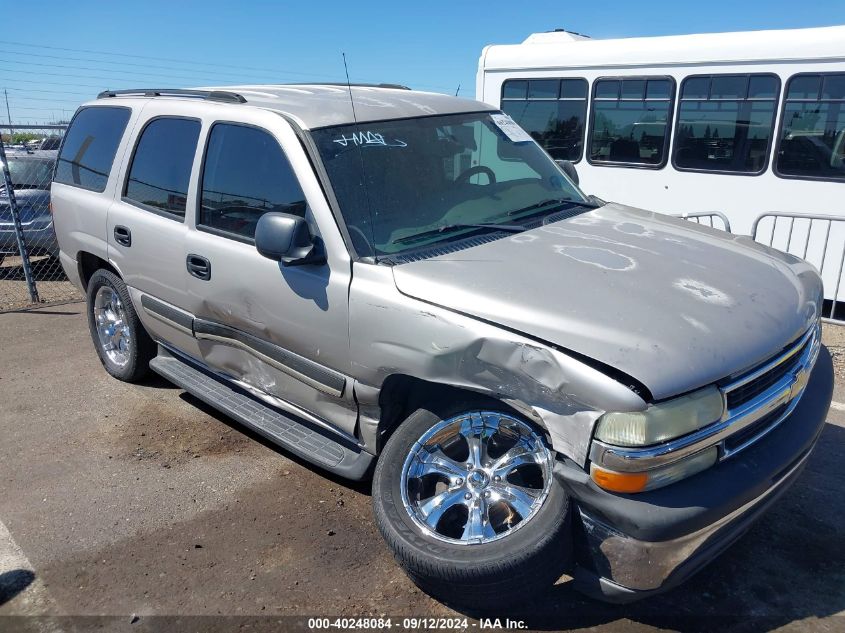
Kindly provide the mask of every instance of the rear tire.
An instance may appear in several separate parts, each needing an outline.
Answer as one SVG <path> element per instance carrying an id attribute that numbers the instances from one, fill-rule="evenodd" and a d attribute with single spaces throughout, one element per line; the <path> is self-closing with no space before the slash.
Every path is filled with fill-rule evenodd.
<path id="1" fill-rule="evenodd" d="M 156 354 L 156 345 L 142 325 L 133 306 L 127 287 L 117 275 L 107 270 L 99 269 L 90 278 L 87 288 L 87 302 L 89 329 L 95 349 L 101 362 L 108 373 L 117 379 L 128 382 L 137 382 L 147 375 L 149 368 L 149 362 Z"/>
<path id="2" fill-rule="evenodd" d="M 466 495 L 487 497 L 482 503 L 486 517 L 484 536 L 478 537 L 469 528 L 471 510 L 460 507 L 442 512 L 433 529 L 426 529 L 421 525 L 419 511 L 428 499 L 414 502 L 405 488 L 419 491 L 429 474 L 412 480 L 402 474 L 412 472 L 415 456 L 422 450 L 418 442 L 427 437 L 425 447 L 437 446 L 433 453 L 423 452 L 426 460 L 430 454 L 444 455 L 443 446 L 455 440 L 442 439 L 456 418 L 465 422 L 470 412 L 482 412 L 495 420 L 497 412 L 532 431 L 546 449 L 538 449 L 544 460 L 551 456 L 542 432 L 500 405 L 476 399 L 468 399 L 462 402 L 445 403 L 415 411 L 400 426 L 387 443 L 376 466 L 373 482 L 373 506 L 378 527 L 398 563 L 422 590 L 444 602 L 483 612 L 529 601 L 551 587 L 570 564 L 572 547 L 569 516 L 569 498 L 562 486 L 551 475 L 551 466 L 544 471 L 551 479 L 542 501 L 537 501 L 528 518 L 511 527 L 512 513 L 504 531 L 493 530 L 494 514 L 502 515 L 495 502 L 497 490 L 511 488 L 509 479 L 517 469 L 494 483 L 489 475 L 500 471 L 488 468 L 473 479 L 471 466 L 456 458 L 448 465 L 470 469 L 463 480 L 459 474 L 436 490 L 451 486 L 459 493 L 455 505 L 473 504 Z M 454 510 L 465 515 L 465 519 L 458 518 L 454 538 L 444 537 L 440 526 L 455 522 L 446 514 Z M 484 458 L 486 464 L 494 464 L 499 457 Z M 491 447 L 493 439 L 484 440 L 483 432 L 478 438 Z M 433 436 L 427 436 L 435 427 L 441 428 Z M 465 482 L 464 487 L 457 487 L 456 481 Z"/>

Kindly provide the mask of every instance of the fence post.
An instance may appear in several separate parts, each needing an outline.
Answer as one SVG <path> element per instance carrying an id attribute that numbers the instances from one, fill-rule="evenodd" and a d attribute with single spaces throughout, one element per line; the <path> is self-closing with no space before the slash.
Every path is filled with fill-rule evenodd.
<path id="1" fill-rule="evenodd" d="M 17 243 L 19 252 L 22 259 L 22 265 L 31 301 L 38 304 L 39 299 L 35 281 L 32 272 L 28 253 L 20 220 L 20 215 L 8 166 L 2 135 L 0 135 L 0 163 L 2 167 L 6 193 L 8 197 L 15 230 Z"/>

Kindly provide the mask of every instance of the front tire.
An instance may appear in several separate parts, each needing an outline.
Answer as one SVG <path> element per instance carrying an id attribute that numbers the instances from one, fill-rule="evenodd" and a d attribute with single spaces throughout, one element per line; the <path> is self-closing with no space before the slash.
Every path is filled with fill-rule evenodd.
<path id="1" fill-rule="evenodd" d="M 377 525 L 400 566 L 422 590 L 447 603 L 481 611 L 526 601 L 550 587 L 569 565 L 571 550 L 568 494 L 552 475 L 553 457 L 543 433 L 527 421 L 500 406 L 474 399 L 419 409 L 409 416 L 391 437 L 380 457 L 373 478 L 373 503 Z"/>
<path id="2" fill-rule="evenodd" d="M 107 372 L 114 377 L 127 382 L 138 382 L 149 372 L 149 362 L 155 354 L 156 347 L 141 323 L 131 301 L 127 287 L 121 279 L 111 271 L 100 269 L 91 276 L 87 288 L 87 301 L 89 330 L 99 358 Z"/>

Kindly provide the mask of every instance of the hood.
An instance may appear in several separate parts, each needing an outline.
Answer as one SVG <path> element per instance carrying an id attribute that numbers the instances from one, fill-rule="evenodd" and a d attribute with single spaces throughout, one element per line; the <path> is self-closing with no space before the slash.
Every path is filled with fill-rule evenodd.
<path id="1" fill-rule="evenodd" d="M 578 216 L 450 254 L 393 266 L 396 288 L 407 296 L 488 321 L 591 358 L 623 372 L 642 382 L 658 400 L 700 387 L 761 362 L 799 336 L 818 318 L 822 293 L 821 281 L 815 269 L 803 260 L 755 243 L 751 240 L 675 218 L 611 203 Z"/>

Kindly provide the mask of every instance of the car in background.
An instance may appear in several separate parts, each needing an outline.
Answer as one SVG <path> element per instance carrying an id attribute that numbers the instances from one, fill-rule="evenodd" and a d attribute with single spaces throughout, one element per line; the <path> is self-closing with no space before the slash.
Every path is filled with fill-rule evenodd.
<path id="1" fill-rule="evenodd" d="M 58 257 L 58 250 L 50 207 L 50 188 L 53 171 L 57 155 L 57 150 L 44 150 L 26 151 L 12 150 L 7 153 L 7 160 L 27 249 L 30 255 L 46 255 L 50 257 Z M 0 263 L 7 256 L 19 254 L 19 252 L 8 194 L 4 183 L 0 180 Z"/>

